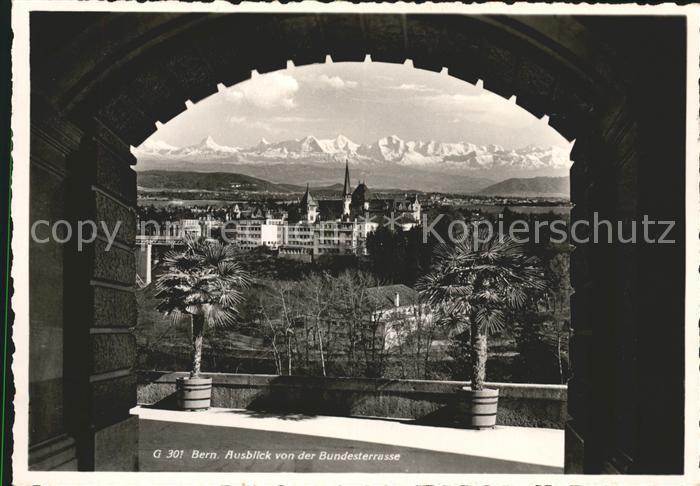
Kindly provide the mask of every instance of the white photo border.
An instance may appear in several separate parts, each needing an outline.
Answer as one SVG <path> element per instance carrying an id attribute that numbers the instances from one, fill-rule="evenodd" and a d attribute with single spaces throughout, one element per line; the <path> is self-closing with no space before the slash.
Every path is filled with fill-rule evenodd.
<path id="1" fill-rule="evenodd" d="M 14 227 L 12 240 L 14 292 L 11 303 L 15 316 L 13 328 L 14 351 L 12 366 L 15 387 L 12 466 L 15 485 L 168 485 L 286 484 L 290 485 L 329 484 L 367 485 L 372 484 L 561 484 L 614 484 L 676 485 L 697 484 L 700 479 L 700 426 L 700 356 L 700 275 L 697 270 L 700 266 L 700 226 L 699 119 L 700 105 L 698 87 L 700 76 L 700 6 L 680 6 L 669 3 L 653 6 L 631 5 L 546 3 L 509 5 L 502 3 L 469 4 L 457 3 L 366 3 L 357 5 L 349 2 L 325 3 L 310 1 L 283 4 L 245 2 L 235 5 L 220 0 L 211 3 L 166 1 L 149 2 L 90 0 L 16 0 L 12 6 L 12 26 L 14 37 L 12 49 L 12 104 L 13 162 L 11 211 Z M 685 474 L 681 476 L 618 476 L 485 474 L 419 474 L 232 473 L 52 472 L 27 471 L 28 456 L 29 242 L 29 157 L 30 109 L 29 14 L 33 11 L 173 12 L 241 13 L 245 12 L 274 13 L 316 12 L 325 13 L 393 13 L 599 15 L 679 15 L 687 17 L 686 178 L 686 284 L 685 306 L 686 382 L 685 423 Z"/>

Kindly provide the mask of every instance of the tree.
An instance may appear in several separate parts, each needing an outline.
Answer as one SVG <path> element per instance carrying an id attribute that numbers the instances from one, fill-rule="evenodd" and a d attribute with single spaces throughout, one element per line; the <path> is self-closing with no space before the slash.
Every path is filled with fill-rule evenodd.
<path id="1" fill-rule="evenodd" d="M 277 345 L 277 340 L 280 334 L 279 319 L 271 314 L 271 304 L 268 296 L 264 293 L 260 293 L 255 296 L 256 303 L 254 315 L 254 319 L 260 325 L 261 331 L 269 340 L 271 346 L 277 375 L 282 375 L 282 355 L 281 351 Z"/>
<path id="2" fill-rule="evenodd" d="M 367 236 L 366 246 L 371 264 L 372 271 L 382 279 L 391 282 L 401 281 L 400 273 L 404 266 L 405 262 L 405 252 L 402 232 L 396 232 L 384 226 L 381 226 Z"/>
<path id="3" fill-rule="evenodd" d="M 305 278 L 301 283 L 307 318 L 311 323 L 311 341 L 316 341 L 318 344 L 318 348 L 321 364 L 321 369 L 323 376 L 327 376 L 326 363 L 326 359 L 329 354 L 329 343 L 331 334 L 330 325 L 329 312 L 330 276 L 325 274 L 312 274 Z M 308 336 L 306 342 L 308 347 Z"/>
<path id="4" fill-rule="evenodd" d="M 390 342 L 393 348 L 392 352 L 398 359 L 402 378 L 428 379 L 430 358 L 433 344 L 439 327 L 443 323 L 434 317 L 428 306 L 420 302 L 414 302 L 405 310 L 393 310 L 388 312 L 388 328 L 392 335 Z"/>
<path id="5" fill-rule="evenodd" d="M 300 296 L 298 283 L 289 281 L 270 281 L 263 284 L 256 298 L 256 318 L 261 326 L 261 330 L 268 338 L 272 347 L 277 373 L 282 375 L 285 368 L 288 375 L 292 375 L 295 355 L 298 355 L 296 331 L 299 324 L 303 323 L 302 300 Z M 286 360 L 286 367 L 282 361 L 284 356 Z"/>
<path id="6" fill-rule="evenodd" d="M 573 290 L 570 283 L 569 266 L 571 246 L 567 244 L 557 244 L 546 241 L 537 245 L 531 245 L 530 251 L 539 257 L 544 273 L 544 277 L 548 284 L 547 289 L 537 306 L 527 312 L 520 313 L 517 320 L 521 322 L 522 328 L 516 335 L 516 340 L 522 360 L 527 362 L 526 367 L 530 375 L 529 379 L 547 383 L 551 382 L 565 383 L 568 377 L 568 343 L 570 312 L 569 298 Z"/>
<path id="7" fill-rule="evenodd" d="M 534 305 L 517 315 L 517 324 L 514 334 L 518 355 L 515 361 L 514 377 L 519 381 L 542 383 L 566 383 L 568 371 L 568 320 L 559 320 L 548 311 L 539 309 Z"/>
<path id="8" fill-rule="evenodd" d="M 200 374 L 204 332 L 206 326 L 213 327 L 229 325 L 235 321 L 243 290 L 249 286 L 250 278 L 236 260 L 234 247 L 215 241 L 199 240 L 186 240 L 186 249 L 179 251 L 170 251 L 163 260 L 163 272 L 156 281 L 157 297 L 160 301 L 156 309 L 170 316 L 177 322 L 184 315 L 191 315 L 192 343 L 192 362 L 191 377 L 196 377 Z"/>
<path id="9" fill-rule="evenodd" d="M 471 386 L 473 390 L 482 390 L 484 386 L 487 355 L 487 342 L 489 334 L 502 330 L 506 326 L 505 317 L 507 310 L 522 307 L 531 297 L 531 291 L 543 291 L 546 286 L 537 258 L 525 255 L 523 246 L 514 242 L 510 238 L 495 234 L 489 238 L 481 231 L 476 238 L 467 237 L 453 246 L 443 245 L 437 247 L 434 266 L 431 272 L 419 281 L 418 288 L 429 303 L 443 309 L 443 313 L 466 316 L 469 322 L 472 353 L 471 368 Z"/>

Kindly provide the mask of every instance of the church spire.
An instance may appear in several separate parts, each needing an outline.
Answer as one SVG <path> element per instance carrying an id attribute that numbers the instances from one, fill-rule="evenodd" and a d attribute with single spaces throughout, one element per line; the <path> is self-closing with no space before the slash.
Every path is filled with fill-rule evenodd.
<path id="1" fill-rule="evenodd" d="M 307 206 L 317 205 L 315 201 L 310 193 L 309 186 L 307 182 L 306 190 L 300 202 L 300 206 L 301 206 L 303 211 Z"/>
<path id="2" fill-rule="evenodd" d="M 343 219 L 349 220 L 351 212 L 351 202 L 352 198 L 351 191 L 351 187 L 349 171 L 348 162 L 347 157 L 346 159 L 345 178 L 344 182 L 343 197 Z"/>
<path id="3" fill-rule="evenodd" d="M 345 178 L 344 183 L 343 196 L 347 196 L 351 195 L 351 191 L 350 187 L 351 187 L 349 171 L 348 162 L 347 157 L 346 159 Z"/>

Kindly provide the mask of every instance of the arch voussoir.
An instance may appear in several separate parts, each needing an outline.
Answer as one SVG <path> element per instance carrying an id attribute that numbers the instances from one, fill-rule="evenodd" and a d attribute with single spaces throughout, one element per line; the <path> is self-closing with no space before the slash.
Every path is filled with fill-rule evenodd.
<path id="1" fill-rule="evenodd" d="M 197 102 L 216 92 L 219 83 L 229 86 L 248 79 L 253 69 L 261 74 L 286 68 L 288 60 L 299 66 L 323 62 L 328 54 L 336 62 L 362 62 L 368 54 L 374 62 L 402 63 L 410 59 L 416 68 L 439 72 L 447 68 L 450 75 L 473 84 L 482 79 L 485 88 L 507 99 L 516 95 L 518 104 L 539 118 L 548 114 L 551 125 L 571 141 L 591 110 L 596 94 L 573 74 L 553 68 L 555 61 L 548 53 L 517 43 L 511 32 L 503 37 L 492 21 L 486 22 L 477 17 L 409 15 L 322 15 L 300 14 L 288 16 L 244 14 L 217 16 L 198 20 L 180 36 L 172 36 L 167 43 L 144 52 L 118 72 L 99 79 L 95 85 L 90 103 L 99 103 L 96 116 L 132 145 L 138 145 L 153 132 L 156 122 L 165 123 L 186 109 L 185 100 Z M 194 37 L 199 40 L 195 43 L 188 41 Z"/>

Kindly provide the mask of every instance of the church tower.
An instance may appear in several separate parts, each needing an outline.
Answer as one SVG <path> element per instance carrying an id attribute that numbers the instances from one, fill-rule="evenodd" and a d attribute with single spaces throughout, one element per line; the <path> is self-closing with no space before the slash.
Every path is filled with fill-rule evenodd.
<path id="1" fill-rule="evenodd" d="M 302 217 L 302 221 L 306 221 L 308 223 L 316 223 L 318 216 L 318 205 L 311 195 L 309 191 L 309 187 L 307 183 L 306 191 L 302 198 L 300 202 L 300 212 Z"/>
<path id="2" fill-rule="evenodd" d="M 348 162 L 346 158 L 345 178 L 344 182 L 343 197 L 343 218 L 345 219 L 350 217 L 351 200 L 352 196 L 350 188 L 350 179 Z"/>
<path id="3" fill-rule="evenodd" d="M 238 204 L 235 204 L 235 205 L 231 212 L 229 219 L 240 219 L 241 217 L 241 210 Z"/>
<path id="4" fill-rule="evenodd" d="M 414 200 L 412 204 L 412 216 L 415 221 L 418 222 L 421 220 L 421 205 L 418 196 L 418 194 L 415 194 L 415 196 Z"/>

